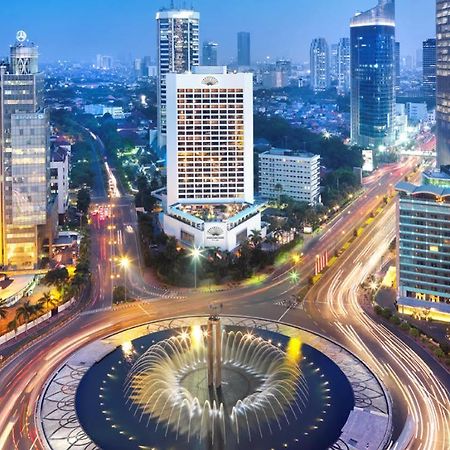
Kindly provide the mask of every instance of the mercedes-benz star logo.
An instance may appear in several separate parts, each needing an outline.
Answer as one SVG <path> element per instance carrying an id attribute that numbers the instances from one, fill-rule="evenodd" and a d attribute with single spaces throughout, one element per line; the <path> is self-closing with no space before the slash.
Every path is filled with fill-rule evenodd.
<path id="1" fill-rule="evenodd" d="M 17 32 L 16 37 L 17 41 L 19 42 L 23 42 L 27 39 L 27 35 L 25 31 L 21 30 Z"/>

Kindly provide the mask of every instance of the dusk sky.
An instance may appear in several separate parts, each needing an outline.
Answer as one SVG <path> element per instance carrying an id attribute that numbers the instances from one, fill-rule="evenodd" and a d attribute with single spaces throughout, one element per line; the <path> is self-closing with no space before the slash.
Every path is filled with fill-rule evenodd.
<path id="1" fill-rule="evenodd" d="M 160 7 L 169 5 L 169 0 L 23 0 L 19 1 L 1 0 L 0 5 L 0 16 L 2 20 L 0 31 L 0 55 L 6 55 L 18 29 L 24 29 L 33 41 L 39 44 L 42 61 L 62 59 L 93 61 L 96 53 L 109 54 L 115 57 L 155 55 L 155 13 Z M 375 0 L 193 0 L 194 7 L 201 12 L 201 40 L 215 40 L 220 44 L 219 61 L 224 64 L 236 56 L 236 31 L 250 31 L 252 35 L 252 59 L 256 61 L 268 56 L 273 58 L 282 57 L 298 61 L 308 60 L 311 38 L 322 36 L 332 43 L 349 34 L 348 23 L 355 11 L 368 9 L 376 4 Z M 414 55 L 424 39 L 435 36 L 435 0 L 397 0 L 397 39 L 402 43 L 402 55 Z M 191 5 L 191 0 L 185 3 Z"/>

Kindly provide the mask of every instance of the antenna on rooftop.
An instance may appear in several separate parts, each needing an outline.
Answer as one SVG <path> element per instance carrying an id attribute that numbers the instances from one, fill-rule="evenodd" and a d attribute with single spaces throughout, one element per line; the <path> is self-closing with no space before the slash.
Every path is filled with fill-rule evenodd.
<path id="1" fill-rule="evenodd" d="M 175 8 L 174 4 L 174 0 L 171 0 L 171 4 L 170 5 L 171 9 L 174 9 Z"/>

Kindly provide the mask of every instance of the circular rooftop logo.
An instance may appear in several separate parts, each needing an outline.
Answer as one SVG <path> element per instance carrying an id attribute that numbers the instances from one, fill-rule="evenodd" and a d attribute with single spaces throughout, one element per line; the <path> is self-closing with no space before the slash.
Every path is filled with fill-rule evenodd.
<path id="1" fill-rule="evenodd" d="M 202 84 L 204 84 L 208 86 L 212 86 L 218 84 L 218 80 L 215 77 L 211 76 L 207 76 L 202 80 Z"/>
<path id="2" fill-rule="evenodd" d="M 19 30 L 16 34 L 16 38 L 18 42 L 23 42 L 27 39 L 27 35 L 25 31 L 21 30 Z"/>

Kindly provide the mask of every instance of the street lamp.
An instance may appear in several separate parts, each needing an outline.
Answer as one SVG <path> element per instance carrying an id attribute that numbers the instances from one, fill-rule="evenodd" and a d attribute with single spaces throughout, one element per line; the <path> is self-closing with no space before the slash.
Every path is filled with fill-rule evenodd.
<path id="1" fill-rule="evenodd" d="M 198 261 L 202 255 L 202 252 L 200 248 L 196 247 L 194 247 L 191 252 L 190 255 L 192 257 L 194 264 L 194 284 L 195 290 L 197 287 L 197 265 Z"/>
<path id="2" fill-rule="evenodd" d="M 119 263 L 120 266 L 124 271 L 125 272 L 127 271 L 130 265 L 130 261 L 128 257 L 126 256 L 124 256 L 120 258 Z M 125 273 L 124 276 L 125 280 L 124 279 L 125 286 L 124 284 L 125 290 L 125 301 L 127 301 L 127 273 Z"/>

